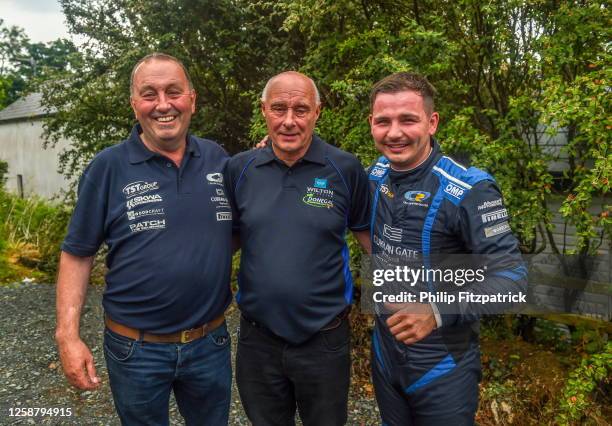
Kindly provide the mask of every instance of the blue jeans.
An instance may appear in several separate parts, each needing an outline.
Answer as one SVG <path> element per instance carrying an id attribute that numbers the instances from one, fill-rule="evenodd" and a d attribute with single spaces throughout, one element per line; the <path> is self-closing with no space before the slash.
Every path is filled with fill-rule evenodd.
<path id="1" fill-rule="evenodd" d="M 169 393 L 173 389 L 179 410 L 187 425 L 209 425 L 214 426 L 227 425 L 231 393 L 230 337 L 225 323 L 204 337 L 188 343 L 152 343 L 135 340 L 119 335 L 107 329 L 104 334 L 104 351 L 115 407 L 123 425 L 169 425 Z"/>

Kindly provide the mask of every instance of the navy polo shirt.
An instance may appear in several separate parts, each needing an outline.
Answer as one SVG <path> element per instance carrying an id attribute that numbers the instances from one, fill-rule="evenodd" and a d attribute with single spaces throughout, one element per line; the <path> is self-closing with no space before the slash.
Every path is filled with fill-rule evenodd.
<path id="1" fill-rule="evenodd" d="M 292 343 L 303 342 L 327 324 L 352 302 L 352 279 L 349 267 L 349 251 L 345 241 L 346 228 L 359 231 L 368 229 L 369 194 L 367 176 L 361 164 L 353 155 L 336 148 L 314 135 L 311 145 L 303 158 L 290 167 L 276 157 L 271 147 L 241 153 L 231 158 L 227 169 L 228 185 L 235 209 L 234 228 L 239 231 L 242 249 L 239 276 L 239 292 L 236 297 L 241 311 L 249 318 L 260 323 L 277 335 Z"/>
<path id="2" fill-rule="evenodd" d="M 179 169 L 168 158 L 147 149 L 139 137 L 140 127 L 136 125 L 128 139 L 99 153 L 86 168 L 79 183 L 78 200 L 61 250 L 82 257 L 94 255 L 103 241 L 108 247 L 106 285 L 103 300 L 104 311 L 114 320 L 131 327 L 154 333 L 170 333 L 204 324 L 224 312 L 231 300 L 230 288 L 232 215 L 225 188 L 223 174 L 228 158 L 226 152 L 214 142 L 189 135 L 185 154 Z"/>

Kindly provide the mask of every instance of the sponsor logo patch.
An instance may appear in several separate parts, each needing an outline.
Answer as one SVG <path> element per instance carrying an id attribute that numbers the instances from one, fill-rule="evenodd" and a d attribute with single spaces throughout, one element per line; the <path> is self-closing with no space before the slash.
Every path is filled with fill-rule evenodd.
<path id="1" fill-rule="evenodd" d="M 158 182 L 152 182 L 138 181 L 129 184 L 125 186 L 122 190 L 123 194 L 128 198 L 130 198 L 134 196 L 143 194 L 149 192 L 153 190 L 159 190 Z"/>
<path id="2" fill-rule="evenodd" d="M 304 196 L 302 201 L 306 204 L 310 206 L 316 207 L 333 208 L 333 200 L 319 196 L 312 193 L 308 193 Z"/>
<path id="3" fill-rule="evenodd" d="M 211 173 L 206 175 L 206 178 L 209 183 L 209 184 L 213 184 L 222 185 L 223 183 L 223 175 L 224 174 L 216 172 L 218 173 Z"/>
<path id="4" fill-rule="evenodd" d="M 399 228 L 392 227 L 386 224 L 384 224 L 383 231 L 383 236 L 392 241 L 399 242 L 401 243 L 403 230 Z"/>
<path id="5" fill-rule="evenodd" d="M 329 209 L 334 207 L 333 198 L 334 194 L 334 190 L 307 186 L 306 193 L 302 200 L 306 204 L 315 207 L 324 207 Z"/>
<path id="6" fill-rule="evenodd" d="M 407 201 L 418 202 L 422 202 L 426 200 L 432 195 L 428 192 L 420 191 L 409 191 L 405 193 L 404 197 Z"/>
<path id="7" fill-rule="evenodd" d="M 149 195 L 137 196 L 127 201 L 126 205 L 128 210 L 130 210 L 139 205 L 150 203 L 154 203 L 163 201 L 162 197 L 158 194 L 152 194 L 154 195 Z"/>
<path id="8" fill-rule="evenodd" d="M 445 188 L 444 191 L 446 193 L 457 199 L 461 199 L 465 192 L 465 189 L 459 186 L 449 182 Z"/>
<path id="9" fill-rule="evenodd" d="M 392 199 L 394 198 L 394 194 L 386 184 L 382 184 L 381 186 L 380 184 L 380 192 Z"/>
<path id="10" fill-rule="evenodd" d="M 150 230 L 156 230 L 165 229 L 165 219 L 158 220 L 152 220 L 139 222 L 135 224 L 130 224 L 130 229 L 133 233 L 145 231 Z"/>
<path id="11" fill-rule="evenodd" d="M 495 211 L 483 214 L 482 215 L 482 222 L 485 223 L 492 222 L 498 220 L 503 219 L 508 217 L 508 213 L 506 209 L 501 209 Z"/>
<path id="12" fill-rule="evenodd" d="M 402 258 L 419 259 L 419 252 L 420 251 L 400 246 L 393 245 L 386 241 L 380 238 L 378 235 L 374 234 L 372 244 L 382 250 L 383 253 L 389 256 L 398 256 Z"/>
<path id="13" fill-rule="evenodd" d="M 146 216 L 159 215 L 163 215 L 164 213 L 164 209 L 162 208 L 157 208 L 153 209 L 149 209 L 138 211 L 133 211 L 129 210 L 127 211 L 127 215 L 129 220 L 133 220 L 142 217 Z"/>
<path id="14" fill-rule="evenodd" d="M 217 196 L 213 196 L 210 200 L 214 203 L 219 203 L 219 205 L 228 206 L 229 204 L 229 203 L 226 197 L 222 196 L 221 197 Z"/>
<path id="15" fill-rule="evenodd" d="M 386 169 L 385 168 L 375 167 L 370 171 L 370 175 L 376 177 L 380 177 L 384 175 L 386 171 Z"/>
<path id="16" fill-rule="evenodd" d="M 491 201 L 486 201 L 482 204 L 477 207 L 478 211 L 494 207 L 501 207 L 502 205 L 502 200 L 500 197 L 499 199 Z"/>
<path id="17" fill-rule="evenodd" d="M 216 216 L 217 221 L 232 220 L 232 213 L 230 212 L 218 212 L 217 211 Z"/>
<path id="18" fill-rule="evenodd" d="M 484 229 L 486 239 L 487 238 L 488 238 L 511 231 L 511 229 L 508 222 L 506 221 L 505 221 L 501 223 Z"/>
<path id="19" fill-rule="evenodd" d="M 327 179 L 320 178 L 316 178 L 315 177 L 313 186 L 316 188 L 325 189 L 327 188 Z"/>

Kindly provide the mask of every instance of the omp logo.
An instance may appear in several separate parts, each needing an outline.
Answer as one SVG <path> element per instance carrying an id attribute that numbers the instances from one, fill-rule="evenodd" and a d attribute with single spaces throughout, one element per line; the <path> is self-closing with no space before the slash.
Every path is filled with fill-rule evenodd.
<path id="1" fill-rule="evenodd" d="M 162 197 L 158 193 L 153 195 L 137 196 L 127 201 L 126 205 L 128 210 L 130 210 L 135 207 L 143 204 L 159 202 L 163 201 Z"/>
<path id="2" fill-rule="evenodd" d="M 136 195 L 140 195 L 150 191 L 159 189 L 158 182 L 152 182 L 138 181 L 129 184 L 124 187 L 122 191 L 127 198 L 130 198 Z"/>
<path id="3" fill-rule="evenodd" d="M 224 190 L 220 188 L 217 188 L 216 190 L 216 194 L 221 197 L 224 197 L 225 195 Z"/>
<path id="4" fill-rule="evenodd" d="M 312 193 L 307 193 L 303 198 L 303 202 L 308 205 L 315 207 L 333 208 L 333 200 L 319 196 Z"/>
<path id="5" fill-rule="evenodd" d="M 481 210 L 494 207 L 502 206 L 502 200 L 500 197 L 499 199 L 491 201 L 486 201 L 482 204 L 477 207 L 478 210 Z"/>
<path id="6" fill-rule="evenodd" d="M 370 176 L 371 175 L 375 177 L 379 177 L 383 176 L 386 171 L 386 169 L 378 167 L 374 167 L 370 172 Z"/>
<path id="7" fill-rule="evenodd" d="M 492 212 L 486 213 L 482 215 L 482 222 L 485 223 L 492 222 L 497 220 L 506 218 L 508 217 L 508 213 L 506 209 L 501 209 Z"/>
<path id="8" fill-rule="evenodd" d="M 165 218 L 160 220 L 156 220 L 144 221 L 133 224 L 130 225 L 130 229 L 133 233 L 138 232 L 149 230 L 156 230 L 165 229 Z"/>
<path id="9" fill-rule="evenodd" d="M 326 189 L 327 187 L 327 179 L 320 178 L 316 178 L 315 177 L 313 186 L 317 188 Z"/>
<path id="10" fill-rule="evenodd" d="M 462 188 L 452 183 L 447 183 L 449 184 L 445 187 L 444 192 L 458 199 L 462 197 L 465 192 L 466 191 Z"/>
<path id="11" fill-rule="evenodd" d="M 219 184 L 219 185 L 223 183 L 223 177 L 222 173 L 217 173 L 211 173 L 206 175 L 206 177 L 207 181 L 211 184 Z"/>
<path id="12" fill-rule="evenodd" d="M 138 211 L 133 211 L 129 210 L 127 211 L 127 215 L 129 220 L 134 220 L 134 219 L 146 216 L 157 215 L 163 215 L 164 213 L 164 209 L 162 208 L 156 208 L 154 209 L 150 209 Z"/>
<path id="13" fill-rule="evenodd" d="M 416 202 L 422 202 L 426 200 L 430 197 L 430 193 L 429 192 L 419 191 L 409 191 L 405 193 L 404 198 L 409 201 Z"/>
<path id="14" fill-rule="evenodd" d="M 217 221 L 232 220 L 232 213 L 230 212 L 217 212 L 216 215 Z"/>
<path id="15" fill-rule="evenodd" d="M 383 231 L 383 236 L 392 241 L 399 242 L 401 243 L 403 230 L 400 228 L 395 228 L 390 226 L 386 224 L 384 224 Z"/>
<path id="16" fill-rule="evenodd" d="M 510 231 L 511 229 L 508 222 L 506 221 L 505 221 L 501 223 L 484 229 L 486 239 L 487 238 L 489 238 L 493 236 L 505 233 Z"/>
<path id="17" fill-rule="evenodd" d="M 386 184 L 382 184 L 381 186 L 380 184 L 380 192 L 384 194 L 390 198 L 394 198 L 394 194 Z"/>

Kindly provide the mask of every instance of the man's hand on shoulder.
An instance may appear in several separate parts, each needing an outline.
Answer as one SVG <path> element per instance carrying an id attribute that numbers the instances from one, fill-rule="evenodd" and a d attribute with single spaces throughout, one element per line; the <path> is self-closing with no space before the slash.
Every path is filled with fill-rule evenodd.
<path id="1" fill-rule="evenodd" d="M 253 147 L 255 148 L 253 149 L 261 149 L 265 148 L 269 139 L 269 136 L 267 135 Z"/>
<path id="2" fill-rule="evenodd" d="M 93 355 L 88 347 L 80 338 L 68 340 L 58 339 L 57 342 L 60 358 L 65 376 L 72 385 L 83 390 L 92 390 L 98 388 L 100 384 L 100 379 L 97 375 L 94 363 Z"/>
<path id="3" fill-rule="evenodd" d="M 410 303 L 404 304 L 385 304 L 386 308 L 393 313 L 386 321 L 390 331 L 397 340 L 402 342 L 407 345 L 415 343 L 427 337 L 437 326 L 433 310 L 430 304 Z"/>

